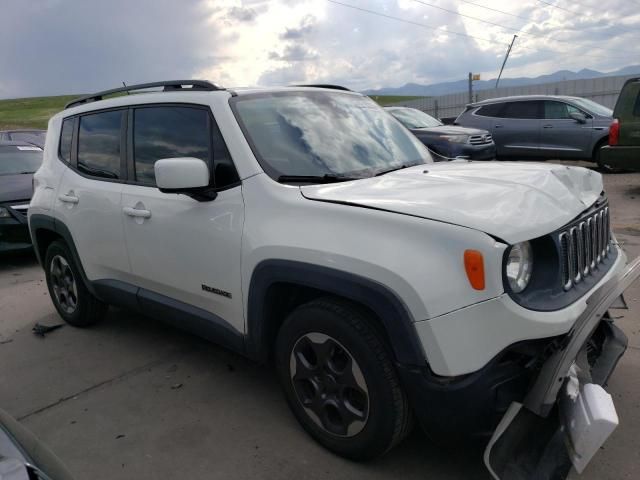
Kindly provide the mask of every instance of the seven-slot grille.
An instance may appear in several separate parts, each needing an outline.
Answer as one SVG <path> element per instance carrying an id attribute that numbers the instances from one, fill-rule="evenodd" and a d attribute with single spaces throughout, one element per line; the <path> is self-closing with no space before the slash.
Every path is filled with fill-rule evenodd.
<path id="1" fill-rule="evenodd" d="M 489 134 L 485 134 L 481 135 L 471 135 L 469 138 L 468 142 L 473 145 L 481 145 L 488 144 L 492 142 L 492 136 Z"/>
<path id="2" fill-rule="evenodd" d="M 606 206 L 587 216 L 559 233 L 559 239 L 561 248 L 562 278 L 564 289 L 568 290 L 588 276 L 609 256 L 611 241 L 609 207 Z"/>

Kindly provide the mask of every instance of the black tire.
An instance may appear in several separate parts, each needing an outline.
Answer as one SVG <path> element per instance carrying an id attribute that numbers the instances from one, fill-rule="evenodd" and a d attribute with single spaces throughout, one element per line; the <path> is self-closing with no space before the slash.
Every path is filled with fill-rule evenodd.
<path id="1" fill-rule="evenodd" d="M 53 303 L 60 316 L 69 324 L 78 327 L 83 327 L 95 324 L 103 318 L 108 308 L 106 304 L 100 301 L 89 292 L 83 281 L 78 268 L 66 244 L 59 239 L 50 244 L 46 252 L 44 266 L 48 289 Z"/>
<path id="2" fill-rule="evenodd" d="M 324 298 L 312 301 L 297 308 L 288 317 L 279 332 L 276 344 L 276 365 L 279 378 L 289 405 L 300 424 L 313 438 L 326 448 L 341 456 L 355 460 L 367 460 L 382 455 L 396 445 L 410 432 L 413 422 L 407 396 L 402 388 L 389 351 L 380 335 L 373 326 L 366 311 L 340 299 Z M 300 353 L 311 346 L 329 352 L 326 362 L 321 361 L 322 354 Z M 345 426 L 341 412 L 360 418 Z M 316 364 L 306 368 L 302 359 L 316 358 Z M 360 381 L 355 388 L 352 382 L 357 377 Z M 306 398 L 308 408 L 303 407 L 302 398 Z M 320 415 L 310 414 L 311 410 L 320 412 Z M 302 369 L 298 376 L 298 368 Z"/>

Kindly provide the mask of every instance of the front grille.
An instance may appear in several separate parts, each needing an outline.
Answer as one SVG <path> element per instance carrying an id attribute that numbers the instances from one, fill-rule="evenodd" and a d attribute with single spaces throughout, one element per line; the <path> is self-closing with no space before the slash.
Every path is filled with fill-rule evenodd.
<path id="1" fill-rule="evenodd" d="M 486 134 L 482 135 L 471 135 L 468 140 L 470 144 L 475 145 L 479 145 L 490 144 L 492 141 L 492 136 L 489 134 Z"/>
<path id="2" fill-rule="evenodd" d="M 608 256 L 611 250 L 610 220 L 609 207 L 605 205 L 596 211 L 590 213 L 559 233 L 559 240 L 561 248 L 562 276 L 563 287 L 566 292 L 595 272 Z"/>

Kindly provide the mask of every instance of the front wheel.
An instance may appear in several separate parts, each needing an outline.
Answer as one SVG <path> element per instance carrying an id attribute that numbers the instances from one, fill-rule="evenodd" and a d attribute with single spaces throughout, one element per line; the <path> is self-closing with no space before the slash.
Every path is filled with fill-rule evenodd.
<path id="1" fill-rule="evenodd" d="M 329 298 L 312 301 L 297 308 L 286 320 L 279 333 L 277 341 L 276 366 L 287 400 L 294 414 L 305 430 L 320 444 L 339 455 L 356 460 L 366 460 L 383 454 L 404 438 L 411 428 L 411 413 L 405 393 L 402 389 L 389 352 L 366 312 L 346 302 Z"/>
<path id="2" fill-rule="evenodd" d="M 94 324 L 101 320 L 107 311 L 107 305 L 100 301 L 90 293 L 83 282 L 78 269 L 66 244 L 61 241 L 53 241 L 47 250 L 44 263 L 45 273 L 49 293 L 56 309 L 61 317 L 68 323 L 74 326 L 82 327 Z"/>

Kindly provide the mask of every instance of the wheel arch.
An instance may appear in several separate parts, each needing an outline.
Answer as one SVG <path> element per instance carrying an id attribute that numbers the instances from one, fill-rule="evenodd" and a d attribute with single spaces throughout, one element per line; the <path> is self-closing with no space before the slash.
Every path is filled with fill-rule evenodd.
<path id="1" fill-rule="evenodd" d="M 592 153 L 592 157 L 594 160 L 599 149 L 608 144 L 609 137 L 608 133 L 596 141 L 593 148 Z"/>
<path id="2" fill-rule="evenodd" d="M 265 260 L 257 265 L 253 272 L 250 283 L 247 304 L 247 334 L 245 338 L 247 355 L 260 361 L 268 360 L 279 328 L 289 312 L 301 304 L 322 296 L 334 296 L 348 301 L 365 309 L 373 315 L 380 330 L 391 349 L 396 361 L 409 365 L 426 365 L 426 358 L 413 324 L 413 319 L 409 311 L 397 294 L 382 284 L 354 274 L 323 266 L 287 260 Z"/>
<path id="3" fill-rule="evenodd" d="M 34 247 L 38 261 L 43 268 L 47 249 L 52 242 L 58 240 L 63 240 L 68 247 L 82 278 L 83 283 L 93 296 L 98 296 L 92 284 L 88 279 L 84 270 L 70 231 L 64 224 L 52 216 L 41 214 L 34 214 L 29 217 L 29 226 Z"/>

